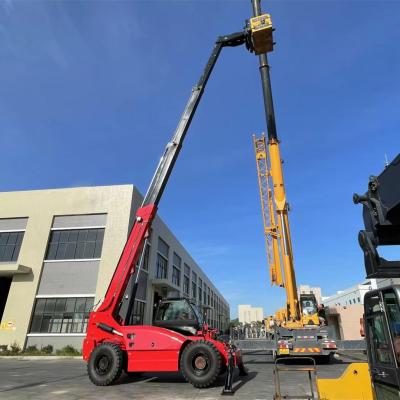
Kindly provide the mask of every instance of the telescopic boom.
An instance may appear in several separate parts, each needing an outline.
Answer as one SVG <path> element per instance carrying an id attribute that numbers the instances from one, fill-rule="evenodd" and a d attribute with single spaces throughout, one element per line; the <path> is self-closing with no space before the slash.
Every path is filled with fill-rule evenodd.
<path id="1" fill-rule="evenodd" d="M 263 215 L 267 238 L 267 251 L 271 251 L 269 255 L 271 283 L 285 287 L 287 303 L 286 307 L 288 320 L 295 322 L 300 321 L 300 312 L 293 258 L 293 254 L 288 215 L 288 206 L 284 184 L 282 163 L 276 126 L 271 84 L 267 54 L 263 53 L 259 55 L 260 71 L 262 86 L 267 127 L 268 142 L 265 146 L 265 138 L 258 139 L 254 138 L 254 143 L 256 155 Z M 264 166 L 266 175 L 264 180 L 271 181 L 272 190 L 268 187 L 264 196 L 262 190 L 263 184 L 260 180 L 260 174 Z M 261 15 L 260 0 L 252 0 L 254 17 Z M 264 215 L 269 214 L 270 222 Z M 278 242 L 281 253 L 279 257 Z M 263 186 L 267 187 L 268 182 Z M 268 157 L 270 166 L 268 167 Z M 276 210 L 276 219 L 274 214 Z M 266 221 L 269 227 L 265 225 Z M 283 266 L 283 274 L 281 269 Z"/>
<path id="2" fill-rule="evenodd" d="M 269 14 L 265 14 L 250 19 L 243 31 L 218 37 L 207 63 L 198 82 L 194 87 L 172 138 L 166 147 L 157 167 L 142 204 L 136 214 L 136 221 L 131 231 L 112 279 L 109 286 L 104 300 L 96 312 L 100 313 L 110 309 L 113 317 L 121 323 L 129 323 L 130 313 L 133 307 L 137 289 L 137 281 L 133 286 L 132 291 L 129 296 L 126 319 L 124 322 L 119 315 L 119 309 L 131 275 L 135 273 L 135 264 L 139 258 L 140 252 L 145 250 L 144 244 L 146 236 L 156 213 L 158 205 L 177 159 L 185 137 L 202 96 L 207 83 L 220 54 L 222 48 L 239 46 L 245 44 L 248 50 L 257 54 L 272 50 L 273 45 L 271 20 Z"/>

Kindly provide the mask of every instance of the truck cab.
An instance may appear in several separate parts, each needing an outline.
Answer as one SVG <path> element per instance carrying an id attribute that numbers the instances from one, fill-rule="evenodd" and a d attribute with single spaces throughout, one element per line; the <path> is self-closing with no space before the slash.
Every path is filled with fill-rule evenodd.
<path id="1" fill-rule="evenodd" d="M 371 291 L 366 294 L 364 300 L 364 308 L 365 332 L 367 344 L 367 351 L 370 369 L 371 379 L 376 395 L 378 399 L 398 399 L 400 392 L 400 306 L 400 286 L 396 285 Z"/>

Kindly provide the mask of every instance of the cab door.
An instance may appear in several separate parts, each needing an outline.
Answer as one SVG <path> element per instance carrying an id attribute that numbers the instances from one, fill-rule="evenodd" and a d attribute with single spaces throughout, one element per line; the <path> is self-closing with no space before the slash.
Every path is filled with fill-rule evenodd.
<path id="1" fill-rule="evenodd" d="M 376 291 L 369 293 L 365 296 L 365 325 L 368 354 L 370 362 L 370 372 L 377 399 L 399 399 L 399 385 L 398 366 L 393 344 L 386 303 L 390 300 L 393 302 L 393 293 L 390 288 L 385 291 Z"/>

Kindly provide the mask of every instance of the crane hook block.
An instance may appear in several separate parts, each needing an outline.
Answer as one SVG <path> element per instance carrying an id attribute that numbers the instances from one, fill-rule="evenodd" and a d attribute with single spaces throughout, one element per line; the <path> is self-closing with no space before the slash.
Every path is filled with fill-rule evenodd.
<path id="1" fill-rule="evenodd" d="M 273 45 L 274 45 L 272 32 L 273 32 L 272 22 L 270 14 L 263 14 L 259 16 L 254 17 L 249 20 L 249 25 L 251 36 L 252 46 L 256 55 L 258 55 L 269 52 L 273 51 Z"/>

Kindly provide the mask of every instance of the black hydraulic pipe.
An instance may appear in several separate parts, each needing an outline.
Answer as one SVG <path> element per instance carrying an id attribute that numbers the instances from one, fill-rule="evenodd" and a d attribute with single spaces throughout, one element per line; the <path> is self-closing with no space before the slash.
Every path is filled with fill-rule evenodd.
<path id="1" fill-rule="evenodd" d="M 264 101 L 264 105 L 266 117 L 268 137 L 268 141 L 274 140 L 274 141 L 278 140 L 276 126 L 274 109 L 272 93 L 271 84 L 267 54 L 266 53 L 259 55 L 259 67 L 261 78 L 263 93 Z M 253 8 L 253 13 L 255 17 L 261 15 L 261 11 L 260 0 L 251 0 Z"/>

